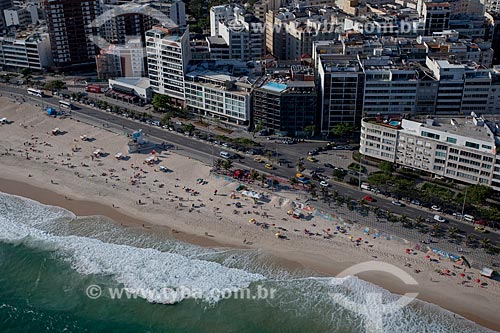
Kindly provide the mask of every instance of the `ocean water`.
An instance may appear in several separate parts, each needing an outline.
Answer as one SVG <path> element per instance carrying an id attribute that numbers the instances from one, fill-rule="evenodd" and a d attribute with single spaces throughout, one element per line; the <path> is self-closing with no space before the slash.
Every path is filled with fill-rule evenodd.
<path id="1" fill-rule="evenodd" d="M 422 302 L 415 302 L 398 311 L 385 315 L 377 322 L 379 304 L 371 304 L 366 295 L 372 293 L 382 294 L 382 303 L 389 304 L 400 297 L 354 277 L 336 278 L 313 276 L 307 271 L 288 271 L 277 264 L 270 255 L 258 250 L 239 250 L 222 248 L 206 249 L 162 236 L 130 230 L 101 217 L 77 217 L 62 208 L 44 205 L 32 200 L 0 193 L 0 332 L 39 332 L 43 331 L 92 332 L 98 331 L 119 332 L 365 332 L 492 332 L 466 320 L 455 318 L 453 314 L 436 306 Z M 362 314 L 345 308 L 343 301 L 358 305 L 366 310 Z M 122 291 L 120 299 L 112 291 Z M 100 293 L 88 286 L 98 286 Z"/>

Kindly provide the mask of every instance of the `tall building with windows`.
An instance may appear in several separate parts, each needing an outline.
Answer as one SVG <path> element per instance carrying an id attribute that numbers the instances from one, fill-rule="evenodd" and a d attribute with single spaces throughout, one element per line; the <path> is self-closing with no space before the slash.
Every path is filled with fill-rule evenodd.
<path id="1" fill-rule="evenodd" d="M 371 158 L 392 162 L 404 167 L 421 170 L 437 176 L 446 177 L 470 184 L 480 184 L 493 187 L 496 191 L 500 191 L 500 154 L 498 150 L 500 140 L 498 126 L 495 122 L 488 123 L 484 118 L 472 113 L 470 117 L 462 118 L 456 117 L 438 118 L 428 117 L 422 121 L 403 119 L 392 119 L 387 117 L 365 118 L 362 121 L 360 147 L 360 153 Z"/>
<path id="2" fill-rule="evenodd" d="M 259 30 L 259 27 L 262 23 L 252 14 L 245 11 L 242 7 L 235 5 L 221 5 L 210 8 L 210 17 L 211 37 L 221 37 L 216 41 L 218 45 L 222 39 L 228 47 L 229 59 L 240 60 L 252 60 L 262 58 L 264 54 L 265 40 L 264 30 Z M 209 47 L 212 48 L 212 42 L 215 39 L 209 39 Z"/>
<path id="3" fill-rule="evenodd" d="M 184 78 L 189 64 L 190 56 L 189 29 L 169 28 L 160 26 L 156 26 L 146 32 L 146 47 L 148 70 L 152 90 L 157 93 L 167 95 L 171 97 L 173 102 L 179 105 L 184 105 Z"/>
<path id="4" fill-rule="evenodd" d="M 0 65 L 5 69 L 15 70 L 16 71 L 24 68 L 28 68 L 34 70 L 42 70 L 46 69 L 52 65 L 52 57 L 50 41 L 48 34 L 36 32 L 29 33 L 25 32 L 10 34 L 0 37 Z"/>
<path id="5" fill-rule="evenodd" d="M 91 39 L 93 35 L 98 35 L 100 29 L 89 26 L 92 22 L 101 13 L 101 4 L 99 0 L 45 0 L 44 4 L 52 48 L 54 65 L 58 68 L 66 68 L 76 66 L 88 65 L 95 66 L 95 57 L 97 53 L 97 47 Z"/>
<path id="6" fill-rule="evenodd" d="M 277 133 L 293 136 L 305 136 L 310 126 L 317 127 L 317 110 L 316 106 L 317 98 L 317 94 L 314 81 L 295 81 L 283 78 L 266 79 L 260 86 L 254 90 L 254 125 L 269 129 Z"/>
<path id="7" fill-rule="evenodd" d="M 234 126 L 248 129 L 250 123 L 253 82 L 246 76 L 239 77 L 233 76 L 227 73 L 206 70 L 204 71 L 194 71 L 187 74 L 185 78 L 185 90 L 186 106 L 189 111 L 202 115 L 206 119 L 210 119 L 217 120 L 230 126 Z"/>
<path id="8" fill-rule="evenodd" d="M 425 35 L 433 36 L 431 35 L 436 32 L 441 32 L 449 29 L 450 19 L 451 13 L 450 4 L 447 2 L 441 3 L 425 2 L 423 6 L 423 15 L 425 23 Z"/>
<path id="9" fill-rule="evenodd" d="M 361 64 L 356 56 L 334 55 L 320 55 L 317 69 L 318 73 L 318 79 L 320 118 L 320 130 L 324 135 L 328 134 L 335 125 L 341 123 L 348 123 L 354 126 L 358 126 L 362 115 L 363 103 L 364 84 L 365 76 Z"/>
<path id="10" fill-rule="evenodd" d="M 363 111 L 369 115 L 384 114 L 392 114 L 415 113 L 415 108 L 418 82 L 417 81 L 417 67 L 411 64 L 397 63 L 387 57 L 373 57 L 375 58 L 363 60 L 362 64 L 365 76 Z"/>

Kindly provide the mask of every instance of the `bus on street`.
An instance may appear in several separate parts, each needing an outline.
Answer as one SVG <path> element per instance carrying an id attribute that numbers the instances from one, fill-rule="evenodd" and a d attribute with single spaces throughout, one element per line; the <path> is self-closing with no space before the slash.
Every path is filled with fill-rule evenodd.
<path id="1" fill-rule="evenodd" d="M 62 108 L 71 109 L 69 110 L 73 109 L 73 104 L 69 102 L 62 100 L 60 100 L 59 103 L 60 107 Z"/>
<path id="2" fill-rule="evenodd" d="M 28 94 L 33 95 L 39 97 L 44 97 L 44 95 L 42 91 L 40 90 L 35 89 L 31 88 L 28 88 L 27 91 Z"/>

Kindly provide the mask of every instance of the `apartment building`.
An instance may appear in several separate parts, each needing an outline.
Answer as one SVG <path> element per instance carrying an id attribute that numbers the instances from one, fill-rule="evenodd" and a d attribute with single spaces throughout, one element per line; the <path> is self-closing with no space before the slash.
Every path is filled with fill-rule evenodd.
<path id="1" fill-rule="evenodd" d="M 485 7 L 486 11 L 493 12 L 500 12 L 500 1 L 498 0 L 486 0 L 485 3 Z"/>
<path id="2" fill-rule="evenodd" d="M 189 29 L 169 28 L 160 26 L 156 26 L 146 32 L 146 47 L 148 71 L 152 90 L 156 93 L 167 95 L 172 98 L 172 102 L 180 105 L 184 105 L 184 76 L 188 68 L 190 57 Z"/>
<path id="3" fill-rule="evenodd" d="M 187 110 L 200 115 L 206 119 L 220 122 L 230 126 L 234 126 L 248 129 L 250 124 L 252 97 L 253 80 L 246 76 L 237 77 L 225 72 L 218 72 L 207 70 L 200 71 L 196 70 L 187 74 L 185 78 L 185 98 Z"/>
<path id="4" fill-rule="evenodd" d="M 365 76 L 363 112 L 369 115 L 384 114 L 395 114 L 414 113 L 416 100 L 418 82 L 417 79 L 417 70 L 415 66 L 401 63 L 396 63 L 388 57 L 374 57 L 374 58 L 363 60 L 362 64 Z"/>
<path id="5" fill-rule="evenodd" d="M 440 32 L 449 29 L 450 17 L 452 12 L 450 8 L 450 4 L 447 2 L 442 3 L 426 2 L 423 6 L 423 10 L 422 14 L 424 18 L 425 24 L 425 35 L 431 35 L 436 32 Z"/>
<path id="6" fill-rule="evenodd" d="M 30 24 L 37 24 L 40 19 L 38 12 L 38 7 L 33 3 L 28 3 L 24 5 L 17 7 L 17 6 L 7 9 L 3 10 L 3 14 L 5 21 L 5 27 L 15 26 L 27 27 Z"/>
<path id="7" fill-rule="evenodd" d="M 233 5 L 223 5 L 219 6 L 215 6 L 210 9 L 210 24 L 212 37 L 221 37 L 228 47 L 229 59 L 240 60 L 248 60 L 259 59 L 264 56 L 265 38 L 263 27 L 263 23 L 258 20 L 255 16 L 245 11 L 242 7 Z"/>
<path id="8" fill-rule="evenodd" d="M 51 46 L 49 36 L 47 33 L 39 32 L 23 32 L 15 34 L 15 33 L 0 37 L 0 64 L 5 69 L 15 70 L 16 71 L 24 68 L 28 68 L 34 70 L 43 70 L 53 65 Z"/>
<path id="9" fill-rule="evenodd" d="M 280 60 L 295 60 L 301 58 L 304 54 L 313 55 L 313 43 L 320 41 L 330 41 L 338 39 L 339 35 L 335 28 L 337 25 L 336 20 L 329 16 L 326 12 L 318 11 L 312 11 L 284 10 L 285 9 L 273 12 L 270 11 L 266 17 L 266 48 L 274 56 Z"/>
<path id="10" fill-rule="evenodd" d="M 44 5 L 52 48 L 54 64 L 57 68 L 66 68 L 76 66 L 81 66 L 94 65 L 97 52 L 97 47 L 92 40 L 92 36 L 98 36 L 99 29 L 91 26 L 92 21 L 101 13 L 101 2 L 96 0 L 87 0 L 82 2 L 81 0 L 45 0 Z"/>
<path id="11" fill-rule="evenodd" d="M 498 124 L 488 125 L 484 118 L 473 113 L 468 117 L 438 118 L 428 117 L 422 121 L 403 119 L 393 119 L 385 117 L 367 118 L 362 119 L 360 153 L 371 158 L 393 162 L 400 166 L 421 170 L 435 175 L 449 178 L 470 184 L 479 184 L 491 186 L 496 190 L 500 190 L 500 155 L 496 152 L 500 140 L 498 136 Z"/>
<path id="12" fill-rule="evenodd" d="M 106 49 L 101 49 L 100 54 L 96 56 L 96 65 L 98 77 L 102 79 L 121 77 L 142 77 L 146 75 L 146 68 L 145 63 L 146 55 L 141 39 L 136 39 L 134 40 L 130 40 L 124 45 L 116 45 L 112 44 Z"/>
<path id="13" fill-rule="evenodd" d="M 360 123 L 363 107 L 364 83 L 365 75 L 357 57 L 353 56 L 337 55 L 323 55 L 318 57 L 319 63 L 317 68 L 320 110 L 320 129 L 322 134 L 326 136 L 337 123 L 348 123 L 356 127 Z"/>
<path id="14" fill-rule="evenodd" d="M 253 122 L 256 126 L 260 125 L 275 132 L 275 133 L 292 136 L 305 136 L 308 126 L 317 126 L 317 110 L 316 106 L 317 98 L 317 94 L 314 81 L 294 81 L 285 77 L 279 78 L 274 77 L 265 79 L 260 86 L 254 90 L 254 117 Z"/>

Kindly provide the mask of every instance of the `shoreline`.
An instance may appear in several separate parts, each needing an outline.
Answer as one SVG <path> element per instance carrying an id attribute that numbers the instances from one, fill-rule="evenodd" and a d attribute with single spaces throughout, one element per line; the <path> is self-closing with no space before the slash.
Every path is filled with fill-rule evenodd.
<path id="1" fill-rule="evenodd" d="M 408 249 L 414 245 L 401 239 L 389 240 L 375 233 L 377 229 L 366 231 L 361 223 L 347 223 L 341 218 L 356 219 L 346 207 L 340 205 L 331 210 L 328 218 L 304 208 L 299 219 L 291 218 L 287 213 L 305 201 L 293 191 L 270 192 L 251 184 L 244 184 L 251 190 L 261 192 L 266 199 L 256 202 L 236 190 L 240 182 L 215 176 L 210 173 L 210 167 L 188 156 L 179 155 L 175 150 L 161 149 L 155 151 L 156 163 L 146 163 L 147 154 L 131 154 L 120 160 L 113 157 L 117 152 L 126 152 L 128 139 L 123 132 L 115 133 L 98 126 L 73 120 L 49 117 L 38 108 L 26 103 L 15 103 L 7 98 L 0 96 L 0 113 L 13 122 L 0 128 L 0 190 L 66 209 L 79 216 L 101 215 L 134 232 L 153 233 L 201 246 L 257 250 L 261 251 L 283 269 L 313 276 L 336 276 L 345 269 L 359 263 L 375 262 L 369 272 L 357 275 L 362 279 L 396 294 L 419 292 L 418 298 L 460 315 L 485 327 L 500 330 L 497 311 L 500 294 L 500 283 L 481 278 L 477 270 L 456 266 L 453 262 L 422 251 Z M 385 263 L 395 266 L 418 282 L 417 286 L 406 285 L 394 275 L 376 271 L 377 263 Z M 160 166 L 168 167 L 170 173 L 161 172 Z M 62 129 L 61 133 L 53 134 L 54 127 Z M 478 277 L 484 284 L 474 283 Z M 90 140 L 81 140 L 83 134 Z"/>
<path id="2" fill-rule="evenodd" d="M 27 182 L 0 178 L 0 192 L 31 199 L 46 205 L 56 206 L 70 211 L 79 217 L 88 216 L 103 216 L 109 218 L 115 223 L 126 228 L 134 228 L 146 233 L 153 232 L 161 232 L 177 240 L 204 247 L 255 248 L 253 247 L 246 247 L 224 242 L 220 242 L 208 237 L 191 234 L 182 231 L 172 232 L 172 228 L 167 225 L 159 225 L 146 219 L 137 218 L 121 212 L 116 209 L 94 201 L 89 201 L 71 198 L 70 196 L 47 189 L 40 188 Z M 310 270 L 324 276 L 335 276 L 343 270 L 356 263 L 336 262 L 330 258 L 322 257 L 312 253 L 281 251 L 275 249 L 263 248 L 273 256 L 273 260 L 285 269 L 298 270 Z M 431 291 L 420 288 L 418 299 L 445 309 L 487 328 L 499 331 L 500 326 L 495 317 L 487 319 L 479 316 L 461 305 L 460 300 L 450 299 L 446 300 L 440 295 Z M 401 295 L 416 290 L 408 290 L 407 286 L 398 279 L 387 274 L 370 272 L 370 274 L 358 274 L 358 278 L 383 288 L 395 294 Z"/>

